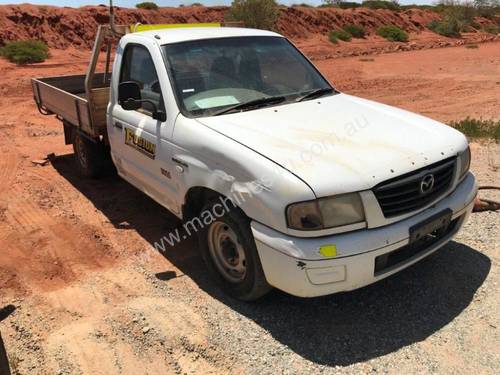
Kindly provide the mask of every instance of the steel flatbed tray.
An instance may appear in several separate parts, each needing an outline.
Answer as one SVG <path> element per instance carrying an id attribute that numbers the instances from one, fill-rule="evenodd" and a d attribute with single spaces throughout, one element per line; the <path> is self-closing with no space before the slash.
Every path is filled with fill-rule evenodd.
<path id="1" fill-rule="evenodd" d="M 55 77 L 39 78 L 32 79 L 32 83 L 35 102 L 42 113 L 47 114 L 54 114 L 67 123 L 77 127 L 84 132 L 94 137 L 104 135 L 106 130 L 106 108 L 109 101 L 109 84 L 110 80 L 109 76 L 104 73 L 98 73 L 93 76 L 92 88 L 90 91 L 90 101 L 85 89 L 85 83 L 86 75 L 59 76 Z"/>

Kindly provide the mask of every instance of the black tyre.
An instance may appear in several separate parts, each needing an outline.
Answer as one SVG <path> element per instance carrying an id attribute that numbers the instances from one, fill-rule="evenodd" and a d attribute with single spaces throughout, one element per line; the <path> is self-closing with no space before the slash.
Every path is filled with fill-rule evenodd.
<path id="1" fill-rule="evenodd" d="M 1 331 L 0 333 L 0 374 L 9 375 L 11 374 L 8 358 L 4 345 L 1 334 Z"/>
<path id="2" fill-rule="evenodd" d="M 241 210 L 234 208 L 198 232 L 199 245 L 204 260 L 210 272 L 218 284 L 226 293 L 239 300 L 248 301 L 256 300 L 269 292 L 272 288 L 266 281 L 250 227 L 249 219 Z M 213 212 L 212 207 L 215 202 L 210 202 L 202 209 Z"/>
<path id="3" fill-rule="evenodd" d="M 76 132 L 73 141 L 73 145 L 75 160 L 80 173 L 84 176 L 90 178 L 98 178 L 102 173 L 104 168 L 105 156 L 104 150 L 102 144 L 93 142 Z"/>

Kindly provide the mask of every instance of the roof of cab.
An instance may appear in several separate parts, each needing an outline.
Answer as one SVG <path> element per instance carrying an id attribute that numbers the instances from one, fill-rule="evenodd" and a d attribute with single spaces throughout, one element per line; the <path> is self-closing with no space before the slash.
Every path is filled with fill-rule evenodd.
<path id="1" fill-rule="evenodd" d="M 152 30 L 133 33 L 130 35 L 135 35 L 149 37 L 154 37 L 158 40 L 159 44 L 168 44 L 187 41 L 207 39 L 235 37 L 258 36 L 268 36 L 283 37 L 276 33 L 264 30 L 246 28 L 224 27 L 188 27 L 184 28 L 175 28 Z"/>

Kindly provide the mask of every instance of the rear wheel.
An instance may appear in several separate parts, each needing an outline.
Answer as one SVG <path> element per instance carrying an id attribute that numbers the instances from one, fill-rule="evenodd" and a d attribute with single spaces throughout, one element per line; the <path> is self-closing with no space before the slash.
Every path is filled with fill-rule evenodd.
<path id="1" fill-rule="evenodd" d="M 78 169 L 83 176 L 91 178 L 95 178 L 101 175 L 103 171 L 105 155 L 102 145 L 99 143 L 94 143 L 77 132 L 76 131 L 73 141 L 73 146 L 75 159 Z"/>
<path id="2" fill-rule="evenodd" d="M 250 227 L 249 221 L 245 214 L 236 207 L 217 219 L 199 232 L 199 243 L 205 263 L 220 287 L 228 294 L 238 299 L 246 301 L 256 300 L 269 292 L 272 288 L 266 281 Z M 213 212 L 213 202 L 206 205 L 203 210 Z"/>

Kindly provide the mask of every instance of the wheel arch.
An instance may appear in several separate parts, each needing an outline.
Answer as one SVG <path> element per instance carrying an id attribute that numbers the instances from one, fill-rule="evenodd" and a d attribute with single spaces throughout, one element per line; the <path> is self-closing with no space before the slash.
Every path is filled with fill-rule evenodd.
<path id="1" fill-rule="evenodd" d="M 200 214 L 202 209 L 206 202 L 214 200 L 223 199 L 232 199 L 225 194 L 208 187 L 204 186 L 196 186 L 189 188 L 184 197 L 184 202 L 182 206 L 182 216 L 183 220 L 190 220 Z M 243 209 L 233 200 L 233 204 L 241 210 L 246 215 Z"/>
<path id="2" fill-rule="evenodd" d="M 64 136 L 66 146 L 67 145 L 73 144 L 74 137 L 75 135 L 75 131 L 77 128 L 66 120 L 61 121 L 63 122 Z"/>

